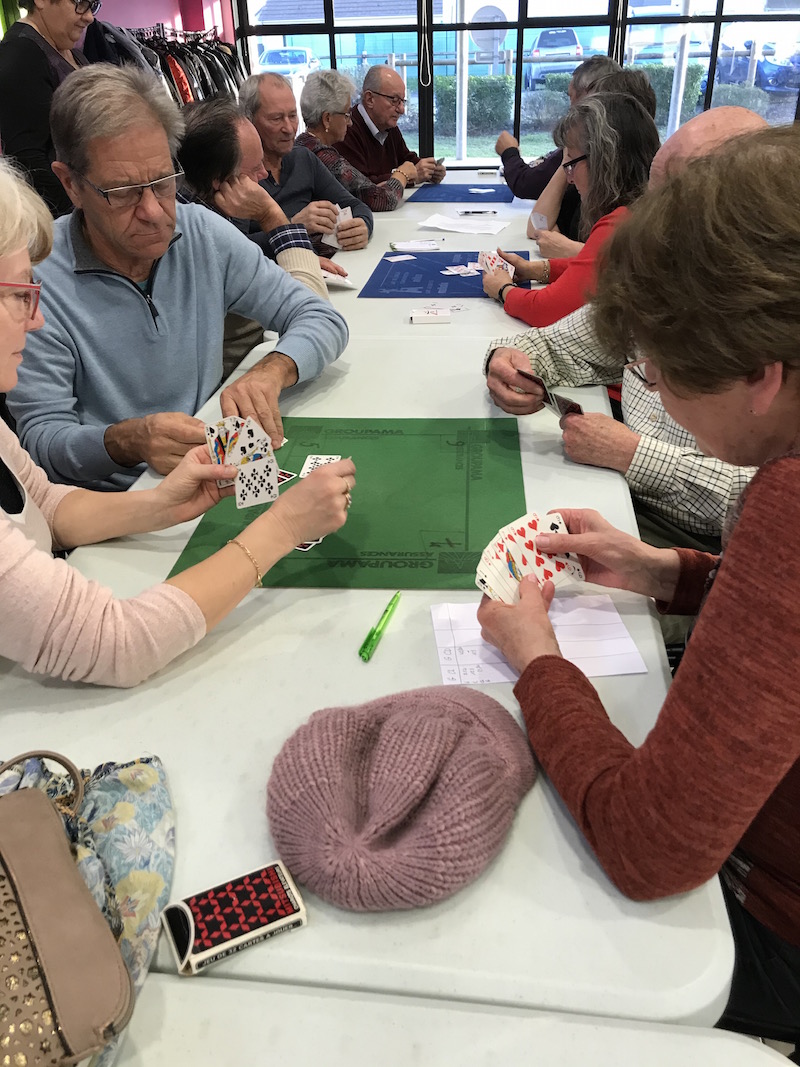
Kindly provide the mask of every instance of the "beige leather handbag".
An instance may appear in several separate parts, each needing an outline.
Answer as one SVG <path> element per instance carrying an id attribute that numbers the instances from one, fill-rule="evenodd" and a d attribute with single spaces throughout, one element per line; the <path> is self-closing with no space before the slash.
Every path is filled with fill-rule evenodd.
<path id="1" fill-rule="evenodd" d="M 113 935 L 77 868 L 55 804 L 38 788 L 24 788 L 0 797 L 0 1062 L 21 1067 L 55 1067 L 75 1063 L 100 1050 L 124 1028 L 131 1015 L 135 998 L 131 978 Z M 76 767 L 62 756 L 45 751 L 25 754 L 0 766 L 0 772 L 33 756 L 54 761 L 67 768 L 75 784 L 74 798 L 65 810 L 77 812 L 83 796 L 83 781 Z"/>

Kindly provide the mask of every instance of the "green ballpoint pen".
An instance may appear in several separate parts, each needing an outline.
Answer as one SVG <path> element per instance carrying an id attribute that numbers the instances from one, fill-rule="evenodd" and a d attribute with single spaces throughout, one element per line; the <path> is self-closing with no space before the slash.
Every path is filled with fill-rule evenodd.
<path id="1" fill-rule="evenodd" d="M 399 591 L 394 594 L 389 602 L 376 626 L 371 629 L 361 646 L 358 652 L 359 656 L 365 662 L 369 662 L 398 603 L 401 595 Z"/>

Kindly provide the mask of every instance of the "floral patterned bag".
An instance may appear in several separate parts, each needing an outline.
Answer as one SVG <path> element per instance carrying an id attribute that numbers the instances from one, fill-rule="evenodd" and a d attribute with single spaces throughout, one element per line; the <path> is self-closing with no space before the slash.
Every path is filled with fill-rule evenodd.
<path id="1" fill-rule="evenodd" d="M 21 789 L 39 789 L 61 808 L 65 831 L 80 874 L 114 934 L 138 994 L 146 976 L 160 930 L 160 914 L 169 898 L 174 864 L 175 839 L 173 809 L 162 765 L 156 756 L 123 764 L 105 763 L 91 772 L 82 771 L 83 798 L 75 811 L 63 810 L 64 802 L 74 789 L 71 776 L 53 772 L 39 756 L 28 756 L 0 770 L 0 798 Z M 111 1067 L 119 1043 L 116 1038 L 92 1060 L 92 1067 Z"/>

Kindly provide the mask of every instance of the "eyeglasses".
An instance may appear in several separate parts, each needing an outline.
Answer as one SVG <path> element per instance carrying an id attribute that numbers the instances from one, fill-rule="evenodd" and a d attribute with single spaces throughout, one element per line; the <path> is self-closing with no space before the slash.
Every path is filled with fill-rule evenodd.
<path id="1" fill-rule="evenodd" d="M 351 125 L 353 120 L 352 117 L 352 109 L 344 112 L 340 111 L 331 112 L 335 115 L 339 115 L 346 118 L 346 124 Z"/>
<path id="2" fill-rule="evenodd" d="M 102 0 L 72 0 L 76 14 L 80 16 L 90 12 L 93 16 L 98 12 L 102 5 Z"/>
<path id="3" fill-rule="evenodd" d="M 656 382 L 652 376 L 652 372 L 648 359 L 639 359 L 625 363 L 625 368 L 630 371 L 645 385 L 648 390 L 653 391 L 658 387 Z"/>
<path id="4" fill-rule="evenodd" d="M 406 106 L 407 102 L 407 98 L 401 98 L 395 94 L 393 95 L 386 94 L 372 90 L 369 90 L 372 94 L 381 96 L 389 100 L 393 107 L 397 108 Z"/>
<path id="5" fill-rule="evenodd" d="M 175 197 L 178 179 L 183 177 L 184 171 L 180 170 L 172 174 L 147 183 L 102 189 L 96 185 L 83 175 L 76 171 L 77 176 L 107 201 L 112 208 L 129 208 L 137 206 L 141 201 L 145 190 L 149 189 L 158 200 L 167 201 Z"/>
<path id="6" fill-rule="evenodd" d="M 562 168 L 568 177 L 572 177 L 575 168 L 578 163 L 588 160 L 588 155 L 585 154 L 562 164 Z"/>
<path id="7" fill-rule="evenodd" d="M 41 283 L 0 282 L 0 287 L 18 290 L 14 293 L 6 294 L 10 299 L 11 315 L 16 321 L 21 323 L 35 318 L 39 306 L 41 287 Z"/>

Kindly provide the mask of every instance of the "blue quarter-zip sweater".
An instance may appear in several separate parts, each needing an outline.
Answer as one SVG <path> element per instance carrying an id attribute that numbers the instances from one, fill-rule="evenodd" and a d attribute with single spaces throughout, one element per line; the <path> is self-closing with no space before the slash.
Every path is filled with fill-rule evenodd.
<path id="1" fill-rule="evenodd" d="M 112 461 L 104 446 L 105 428 L 126 419 L 170 410 L 194 414 L 221 383 L 224 316 L 229 309 L 258 322 L 281 337 L 276 349 L 295 360 L 300 381 L 313 379 L 342 353 L 349 337 L 345 320 L 331 306 L 294 280 L 226 220 L 197 205 L 178 205 L 174 239 L 151 273 L 149 294 L 99 261 L 85 241 L 80 211 L 56 221 L 53 254 L 35 270 L 43 285 L 41 303 L 46 325 L 28 336 L 18 383 L 8 401 L 23 445 L 54 481 L 100 489 L 126 489 L 145 467 L 123 468 Z"/>

